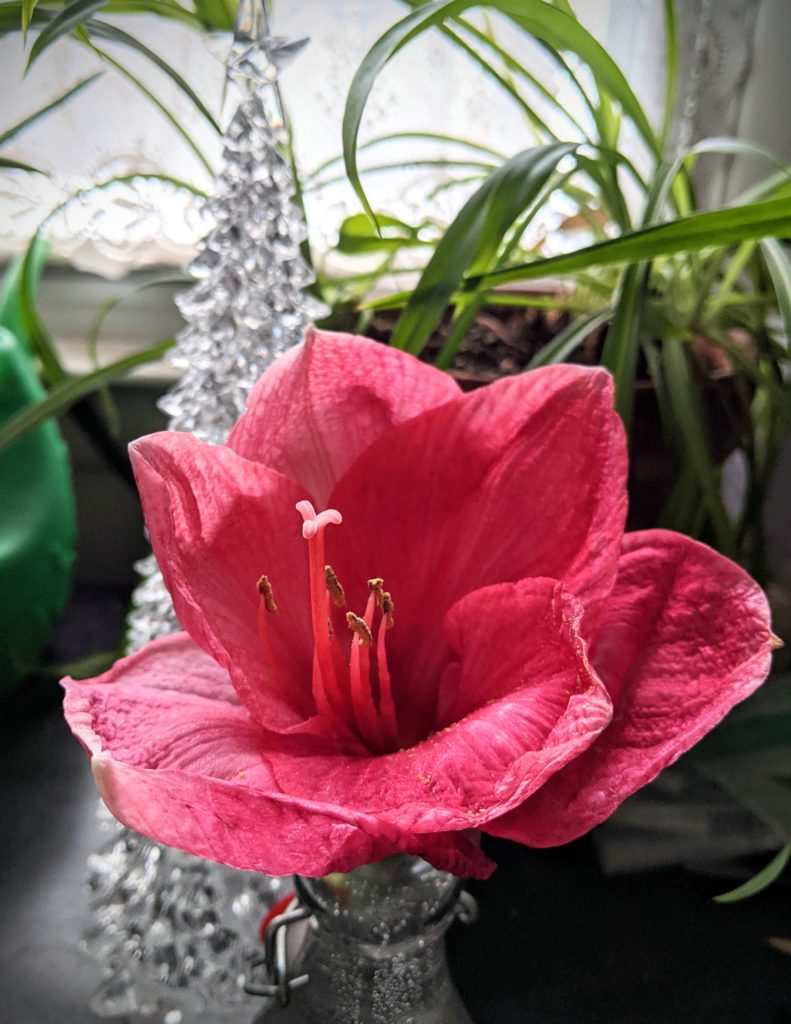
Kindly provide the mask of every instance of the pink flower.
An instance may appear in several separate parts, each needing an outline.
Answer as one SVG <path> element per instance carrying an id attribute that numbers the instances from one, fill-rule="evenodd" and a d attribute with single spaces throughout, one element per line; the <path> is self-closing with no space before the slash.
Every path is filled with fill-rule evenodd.
<path id="1" fill-rule="evenodd" d="M 364 339 L 315 332 L 265 373 L 226 446 L 209 446 L 185 434 L 163 433 L 138 440 L 131 449 L 151 539 L 185 632 L 151 644 L 93 681 L 65 681 L 67 721 L 90 754 L 101 796 L 120 821 L 164 843 L 241 868 L 312 875 L 348 869 L 398 851 L 414 852 L 457 874 L 485 876 L 493 867 L 478 847 L 480 830 L 537 846 L 564 843 L 589 830 L 696 741 L 765 679 L 772 642 L 765 596 L 742 570 L 700 543 L 658 529 L 624 536 L 626 450 L 607 372 L 568 366 L 541 369 L 463 396 L 448 377 L 410 357 Z"/>

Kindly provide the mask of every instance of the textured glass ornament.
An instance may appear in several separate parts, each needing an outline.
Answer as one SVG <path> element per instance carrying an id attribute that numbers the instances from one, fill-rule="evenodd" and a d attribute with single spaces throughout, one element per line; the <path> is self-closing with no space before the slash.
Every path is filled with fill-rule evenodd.
<path id="1" fill-rule="evenodd" d="M 255 1023 L 286 1021 L 296 1024 L 470 1024 L 470 1019 L 451 980 L 443 937 L 456 916 L 469 921 L 476 907 L 470 895 L 463 892 L 461 880 L 413 856 L 398 855 L 344 874 L 334 874 L 321 879 L 296 878 L 296 900 L 268 925 L 266 940 L 267 952 L 263 981 L 250 983 L 248 991 L 266 996 L 270 1001 Z"/>
<path id="2" fill-rule="evenodd" d="M 306 43 L 270 37 L 264 0 L 240 0 L 231 50 L 227 57 L 228 79 L 240 98 L 224 135 L 223 167 L 203 213 L 213 224 L 187 270 L 196 283 L 175 300 L 186 324 L 168 358 L 184 374 L 160 402 L 170 429 L 191 432 L 208 442 L 222 442 L 243 411 L 248 394 L 269 363 L 301 340 L 307 324 L 324 313 L 322 305 L 302 291 L 314 278 L 300 251 L 307 234 L 302 214 L 293 202 L 294 185 L 290 169 L 279 150 L 287 138 L 276 74 Z M 102 963 L 104 980 L 91 1002 L 92 1011 L 102 1016 L 145 1014 L 147 1020 L 176 1024 L 183 1019 L 215 1021 L 244 1018 L 244 975 L 258 951 L 255 929 L 268 908 L 279 896 L 280 881 L 256 874 L 245 874 L 158 845 L 112 822 L 104 823 L 110 838 L 89 860 L 92 916 L 82 945 Z M 128 621 L 128 646 L 131 651 L 180 628 L 155 558 L 151 554 L 136 565 L 141 577 Z"/>

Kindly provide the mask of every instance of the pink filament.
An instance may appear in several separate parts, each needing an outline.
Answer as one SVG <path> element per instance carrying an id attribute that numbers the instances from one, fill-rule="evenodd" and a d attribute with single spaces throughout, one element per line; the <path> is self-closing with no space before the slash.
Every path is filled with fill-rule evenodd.
<path id="1" fill-rule="evenodd" d="M 376 635 L 375 645 L 361 641 L 356 635 L 352 638 L 347 677 L 345 662 L 332 632 L 330 616 L 330 600 L 326 588 L 324 529 L 329 524 L 339 525 L 342 521 L 341 513 L 331 508 L 318 513 L 310 501 L 304 500 L 295 505 L 303 518 L 302 533 L 309 546 L 309 571 L 312 627 L 314 638 L 313 693 L 317 711 L 330 722 L 337 733 L 346 740 L 351 735 L 359 737 L 369 751 L 380 753 L 397 746 L 397 722 L 385 646 L 386 618 L 382 613 Z M 369 596 L 363 620 L 372 636 L 378 596 L 373 590 Z M 378 681 L 378 708 L 373 685 L 374 672 Z"/>

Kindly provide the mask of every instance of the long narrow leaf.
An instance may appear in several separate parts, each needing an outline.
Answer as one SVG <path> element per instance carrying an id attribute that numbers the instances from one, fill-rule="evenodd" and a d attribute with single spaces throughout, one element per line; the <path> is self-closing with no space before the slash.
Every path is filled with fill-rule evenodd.
<path id="1" fill-rule="evenodd" d="M 23 41 L 26 41 L 28 30 L 33 12 L 39 0 L 22 0 L 21 8 L 22 19 L 21 21 L 23 36 Z"/>
<path id="2" fill-rule="evenodd" d="M 89 18 L 97 11 L 105 6 L 106 0 L 73 0 L 43 28 L 31 48 L 26 68 L 27 71 L 47 48 L 59 39 L 67 35 Z"/>
<path id="3" fill-rule="evenodd" d="M 528 364 L 527 369 L 531 369 L 562 362 L 573 352 L 597 329 L 612 317 L 612 310 L 608 309 L 595 312 L 571 322 L 567 327 L 555 336 L 551 342 L 541 348 L 533 357 Z"/>
<path id="4" fill-rule="evenodd" d="M 125 357 L 81 377 L 64 380 L 50 391 L 46 398 L 24 408 L 0 427 L 0 452 L 29 431 L 52 417 L 60 416 L 79 400 L 94 392 L 104 385 L 125 375 L 138 366 L 160 359 L 173 344 L 173 340 L 169 339 Z"/>
<path id="5" fill-rule="evenodd" d="M 540 0 L 492 0 L 486 6 L 499 11 L 542 43 L 554 49 L 572 51 L 593 69 L 597 81 L 622 108 L 624 112 L 633 122 L 653 152 L 657 151 L 658 143 L 644 112 L 619 68 L 596 40 L 572 17 Z M 349 90 L 343 121 L 343 148 L 348 177 L 366 211 L 375 223 L 375 218 L 361 183 L 356 160 L 357 137 L 368 97 L 378 75 L 391 58 L 413 39 L 428 29 L 460 15 L 470 7 L 481 6 L 477 0 L 436 0 L 417 9 L 389 29 L 372 47 L 357 70 Z"/>
<path id="6" fill-rule="evenodd" d="M 109 54 L 89 41 L 86 45 L 104 61 L 115 69 L 125 77 L 155 105 L 181 136 L 210 175 L 214 177 L 214 169 L 195 141 L 179 120 L 151 89 L 150 89 L 124 65 Z"/>
<path id="7" fill-rule="evenodd" d="M 673 116 L 677 93 L 678 55 L 678 44 L 675 5 L 674 0 L 664 0 L 665 52 L 666 73 L 664 102 L 662 124 L 660 131 L 660 144 L 663 151 L 667 143 Z"/>
<path id="8" fill-rule="evenodd" d="M 576 148 L 573 144 L 555 143 L 517 154 L 491 175 L 466 203 L 447 230 L 426 267 L 393 333 L 391 343 L 414 353 L 420 352 L 453 295 L 460 287 L 464 274 L 485 268 L 495 256 L 505 234 L 540 193 L 562 159 L 573 153 Z"/>
<path id="9" fill-rule="evenodd" d="M 104 6 L 105 13 L 112 14 L 136 14 L 151 13 L 160 18 L 165 18 L 185 24 L 195 29 L 199 30 L 203 27 L 201 19 L 181 5 L 177 0 L 107 0 Z"/>
<path id="10" fill-rule="evenodd" d="M 700 394 L 693 382 L 686 346 L 679 339 L 665 338 L 662 347 L 662 356 L 665 384 L 676 423 L 684 444 L 683 457 L 693 469 L 702 493 L 718 550 L 730 557 L 735 557 L 735 529 L 729 518 L 722 500 L 717 473 L 711 461 L 702 412 L 700 405 Z"/>
<path id="11" fill-rule="evenodd" d="M 47 172 L 26 163 L 12 159 L 0 156 L 0 169 L 17 170 L 21 170 L 26 172 L 39 174 L 47 176 Z"/>
<path id="12" fill-rule="evenodd" d="M 765 889 L 773 883 L 784 871 L 791 858 L 791 842 L 781 849 L 765 867 L 749 880 L 736 888 L 713 898 L 715 902 L 724 904 L 736 902 L 752 896 Z"/>
<path id="13" fill-rule="evenodd" d="M 759 244 L 772 280 L 783 324 L 786 351 L 791 352 L 791 263 L 787 252 L 781 243 L 775 239 L 765 239 Z"/>
<path id="14" fill-rule="evenodd" d="M 357 148 L 359 153 L 396 140 L 407 140 L 439 142 L 473 150 L 501 161 L 507 159 L 506 155 L 492 148 L 465 138 L 437 132 L 404 131 L 375 137 L 368 140 Z M 342 154 L 338 154 L 321 163 L 302 179 L 306 185 L 326 171 L 342 162 L 343 158 Z"/>
<path id="15" fill-rule="evenodd" d="M 0 134 L 0 146 L 5 144 L 51 112 L 63 105 L 94 82 L 98 78 L 102 76 L 100 71 L 79 82 L 57 98 L 36 111 Z"/>
<path id="16" fill-rule="evenodd" d="M 791 234 L 791 197 L 696 214 L 634 232 L 566 254 L 541 259 L 534 262 L 483 275 L 469 277 L 464 286 L 468 289 L 476 289 L 482 286 L 489 287 L 510 282 L 536 279 L 553 274 L 563 274 L 608 265 L 638 261 L 681 252 L 693 252 L 710 247 L 727 245 L 754 238 L 781 237 Z"/>
<path id="17" fill-rule="evenodd" d="M 89 36 L 120 44 L 134 50 L 143 56 L 168 76 L 187 97 L 215 131 L 220 133 L 221 129 L 218 122 L 189 84 L 169 63 L 133 36 L 114 25 L 94 19 L 90 19 L 84 24 Z"/>

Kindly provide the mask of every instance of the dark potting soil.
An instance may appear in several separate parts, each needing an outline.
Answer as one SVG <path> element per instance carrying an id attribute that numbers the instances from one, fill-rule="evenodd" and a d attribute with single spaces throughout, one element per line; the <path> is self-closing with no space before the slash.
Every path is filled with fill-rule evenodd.
<path id="1" fill-rule="evenodd" d="M 537 353 L 569 323 L 569 314 L 560 309 L 493 307 L 486 307 L 478 314 L 459 347 L 450 372 L 465 391 L 523 371 Z M 604 328 L 598 328 L 571 355 L 567 361 L 584 365 L 597 365 L 604 336 Z M 364 331 L 375 340 L 388 341 L 399 313 L 383 312 L 376 314 Z M 421 357 L 425 361 L 434 363 L 451 330 L 450 314 L 448 312 L 430 339 Z"/>

